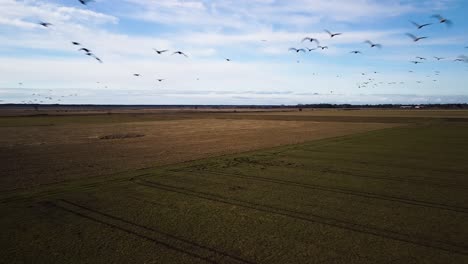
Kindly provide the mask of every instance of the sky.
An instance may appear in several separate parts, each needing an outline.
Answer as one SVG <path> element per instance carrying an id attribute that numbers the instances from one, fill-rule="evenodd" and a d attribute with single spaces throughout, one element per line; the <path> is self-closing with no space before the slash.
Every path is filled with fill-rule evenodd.
<path id="1" fill-rule="evenodd" d="M 468 61 L 453 61 L 460 56 L 468 56 L 468 1 L 458 0 L 212 0 L 96 0 L 83 6 L 78 0 L 0 0 L 0 103 L 121 104 L 270 104 L 279 105 L 327 103 L 375 104 L 468 103 Z M 304 37 L 313 37 L 329 48 L 297 53 L 288 48 L 315 48 L 317 43 L 301 42 Z M 439 23 L 433 14 L 439 14 L 451 20 L 452 26 Z M 90 49 L 103 63 L 77 49 L 82 47 Z M 414 43 L 405 33 L 428 37 Z M 433 24 L 418 30 L 410 21 Z M 325 29 L 343 34 L 332 38 L 326 33 Z M 382 48 L 370 47 L 365 40 L 381 44 Z M 37 24 L 41 21 L 51 23 L 48 28 Z M 176 51 L 183 51 L 188 57 L 172 54 Z M 153 49 L 170 51 L 159 55 Z M 361 54 L 351 54 L 352 50 L 359 50 Z M 81 46 L 73 46 L 72 41 L 79 42 Z M 435 56 L 445 58 L 437 62 Z M 414 65 L 411 61 L 423 62 Z"/>

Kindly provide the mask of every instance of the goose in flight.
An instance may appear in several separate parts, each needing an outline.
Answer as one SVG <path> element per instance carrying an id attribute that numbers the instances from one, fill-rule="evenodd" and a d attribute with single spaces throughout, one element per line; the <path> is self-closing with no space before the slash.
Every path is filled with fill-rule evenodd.
<path id="1" fill-rule="evenodd" d="M 376 48 L 380 48 L 383 46 L 380 44 L 374 43 L 369 40 L 367 40 L 364 42 L 368 44 L 372 47 L 370 48 L 378 47 Z"/>
<path id="2" fill-rule="evenodd" d="M 103 62 L 99 57 L 95 56 L 93 56 L 99 63 L 103 63 Z"/>
<path id="3" fill-rule="evenodd" d="M 48 27 L 53 25 L 52 24 L 47 22 L 42 22 L 42 21 L 38 23 L 40 25 L 44 27 Z"/>
<path id="4" fill-rule="evenodd" d="M 80 46 L 81 44 L 78 42 L 73 41 L 72 44 L 76 46 Z"/>
<path id="5" fill-rule="evenodd" d="M 86 5 L 87 5 L 87 3 L 94 1 L 92 0 L 78 0 L 81 4 Z"/>
<path id="6" fill-rule="evenodd" d="M 153 49 L 156 53 L 160 55 L 161 54 L 168 51 L 169 50 L 158 50 L 153 48 Z"/>
<path id="7" fill-rule="evenodd" d="M 437 19 L 438 19 L 441 24 L 446 24 L 447 26 L 451 26 L 453 24 L 452 21 L 445 18 L 438 14 L 436 14 L 431 17 L 433 17 Z"/>
<path id="8" fill-rule="evenodd" d="M 91 53 L 91 50 L 90 50 L 86 48 L 82 48 L 78 50 L 81 51 L 85 51 L 87 53 Z"/>
<path id="9" fill-rule="evenodd" d="M 418 41 L 423 39 L 427 39 L 429 37 L 418 37 L 412 34 L 408 33 L 406 33 L 406 35 L 413 39 L 414 42 L 418 42 Z"/>
<path id="10" fill-rule="evenodd" d="M 358 54 L 362 54 L 362 52 L 360 51 L 354 50 L 356 51 L 352 51 L 349 53 Z"/>
<path id="11" fill-rule="evenodd" d="M 421 25 L 415 22 L 411 21 L 410 21 L 413 25 L 419 29 L 423 29 L 421 28 L 426 27 L 428 26 L 433 24 L 431 23 L 421 24 Z"/>
<path id="12" fill-rule="evenodd" d="M 318 48 L 305 48 L 310 52 L 315 50 Z"/>
<path id="13" fill-rule="evenodd" d="M 437 56 L 433 57 L 438 61 L 442 60 L 445 58 L 439 57 L 435 57 Z"/>
<path id="14" fill-rule="evenodd" d="M 324 31 L 329 34 L 331 38 L 332 38 L 336 36 L 342 35 L 342 33 L 333 33 L 326 29 Z"/>
<path id="15" fill-rule="evenodd" d="M 419 61 L 411 61 L 411 63 L 417 64 L 421 64 L 423 62 Z"/>
<path id="16" fill-rule="evenodd" d="M 321 50 L 328 49 L 328 46 L 318 46 L 318 48 L 323 49 Z"/>
<path id="17" fill-rule="evenodd" d="M 420 60 L 426 60 L 426 58 L 418 56 L 416 58 Z"/>
<path id="18" fill-rule="evenodd" d="M 296 53 L 303 52 L 305 53 L 305 50 L 303 49 L 290 48 L 289 51 L 295 51 Z"/>
<path id="19" fill-rule="evenodd" d="M 179 54 L 177 55 L 182 55 L 186 57 L 188 57 L 186 54 L 181 51 L 177 51 L 172 54 L 172 55 Z"/>
<path id="20" fill-rule="evenodd" d="M 320 45 L 319 40 L 314 38 L 309 37 L 305 37 L 301 42 L 307 41 L 312 42 L 316 42 L 317 45 Z"/>

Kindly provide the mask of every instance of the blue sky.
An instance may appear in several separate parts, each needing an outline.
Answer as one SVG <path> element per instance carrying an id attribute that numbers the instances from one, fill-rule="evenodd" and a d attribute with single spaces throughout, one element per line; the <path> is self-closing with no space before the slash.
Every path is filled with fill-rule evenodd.
<path id="1" fill-rule="evenodd" d="M 39 102 L 50 103 L 135 104 L 283 104 L 316 103 L 449 103 L 468 102 L 468 62 L 453 62 L 460 55 L 468 55 L 468 2 L 461 0 L 408 0 L 404 1 L 384 0 L 292 0 L 288 1 L 262 0 L 229 0 L 219 1 L 195 0 L 97 0 L 84 6 L 77 0 L 0 0 L 0 103 Z M 330 49 L 297 54 L 287 50 L 291 47 L 312 49 L 316 44 L 300 42 L 306 36 L 317 38 Z M 78 51 L 71 41 L 80 42 L 103 60 L 102 64 Z M 169 54 L 157 55 L 152 48 L 185 51 L 189 58 Z M 454 22 L 451 28 L 439 23 L 432 14 L 440 14 Z M 430 37 L 414 44 L 404 33 Z M 409 21 L 434 24 L 417 30 Z M 370 40 L 383 45 L 382 49 L 370 48 L 364 40 Z M 410 64 L 417 56 L 428 58 L 421 65 Z M 344 34 L 331 39 L 323 29 Z M 51 22 L 53 26 L 46 28 L 37 25 L 38 21 Z M 359 50 L 363 54 L 350 54 L 351 50 Z M 446 58 L 440 61 L 435 61 L 434 56 Z"/>

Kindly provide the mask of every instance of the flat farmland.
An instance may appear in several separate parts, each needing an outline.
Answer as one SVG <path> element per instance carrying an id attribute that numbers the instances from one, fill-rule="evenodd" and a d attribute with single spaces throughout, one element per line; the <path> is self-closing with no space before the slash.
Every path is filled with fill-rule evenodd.
<path id="1" fill-rule="evenodd" d="M 17 119 L 8 119 L 0 126 L 2 155 L 2 186 L 4 190 L 0 196 L 0 225 L 2 229 L 0 259 L 7 263 L 318 263 L 468 263 L 468 257 L 468 121 L 466 113 L 402 114 L 375 110 L 374 114 L 355 111 L 342 111 L 340 115 L 324 111 L 321 115 L 307 112 L 271 113 L 194 113 L 172 120 L 155 116 L 135 117 L 133 123 L 123 116 L 100 122 L 98 117 L 23 117 L 23 123 Z"/>
<path id="2" fill-rule="evenodd" d="M 0 158 L 2 166 L 2 175 L 0 179 L 0 190 L 26 188 L 68 180 L 105 175 L 125 171 L 215 156 L 289 144 L 295 144 L 311 140 L 338 136 L 395 126 L 399 124 L 369 123 L 352 123 L 273 120 L 251 120 L 241 115 L 237 120 L 223 114 L 217 115 L 200 113 L 192 115 L 153 115 L 119 116 L 94 115 L 88 116 L 50 116 L 3 118 L 0 122 Z"/>

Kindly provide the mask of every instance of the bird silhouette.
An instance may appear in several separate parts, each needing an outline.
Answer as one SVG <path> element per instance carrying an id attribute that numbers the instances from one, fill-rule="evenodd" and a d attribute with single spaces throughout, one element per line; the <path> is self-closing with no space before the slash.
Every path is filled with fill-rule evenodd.
<path id="1" fill-rule="evenodd" d="M 161 54 L 168 51 L 169 50 L 161 50 L 153 49 L 156 53 L 160 55 Z"/>
<path id="2" fill-rule="evenodd" d="M 161 82 L 165 79 L 157 79 L 158 82 Z"/>
<path id="3" fill-rule="evenodd" d="M 77 46 L 82 45 L 78 42 L 74 42 L 73 40 L 72 44 Z"/>
<path id="4" fill-rule="evenodd" d="M 295 51 L 296 53 L 303 52 L 307 52 L 303 49 L 290 48 L 289 51 Z"/>
<path id="5" fill-rule="evenodd" d="M 433 24 L 431 23 L 421 24 L 421 25 L 415 22 L 411 21 L 410 22 L 419 29 L 423 29 L 421 28 L 426 27 L 428 26 Z"/>
<path id="6" fill-rule="evenodd" d="M 186 54 L 181 51 L 177 51 L 172 54 L 172 55 L 179 54 L 177 55 L 182 55 L 186 57 L 188 57 Z"/>
<path id="7" fill-rule="evenodd" d="M 326 29 L 324 31 L 329 34 L 331 38 L 332 38 L 336 36 L 342 35 L 342 33 L 333 33 Z"/>
<path id="8" fill-rule="evenodd" d="M 427 39 L 429 37 L 418 37 L 412 34 L 408 33 L 406 33 L 406 35 L 413 39 L 414 42 L 418 42 L 418 41 L 423 39 Z"/>
<path id="9" fill-rule="evenodd" d="M 86 5 L 87 5 L 87 3 L 94 1 L 92 0 L 78 0 L 81 4 Z"/>
<path id="10" fill-rule="evenodd" d="M 356 51 L 352 51 L 349 53 L 358 54 L 362 54 L 362 52 L 360 51 L 354 50 Z"/>
<path id="11" fill-rule="evenodd" d="M 87 53 L 91 53 L 91 50 L 90 50 L 86 48 L 82 48 L 77 51 L 85 51 Z"/>
<path id="12" fill-rule="evenodd" d="M 307 41 L 312 42 L 316 42 L 317 45 L 320 45 L 319 40 L 314 38 L 309 37 L 305 37 L 302 41 L 302 42 Z"/>
<path id="13" fill-rule="evenodd" d="M 138 77 L 142 76 L 138 73 L 132 74 L 136 77 Z"/>
<path id="14" fill-rule="evenodd" d="M 305 48 L 310 52 L 315 50 L 318 48 Z"/>
<path id="15" fill-rule="evenodd" d="M 318 46 L 318 48 L 323 49 L 321 50 L 328 49 L 328 46 Z"/>
<path id="16" fill-rule="evenodd" d="M 445 18 L 438 14 L 434 14 L 436 15 L 431 16 L 439 20 L 439 23 L 444 24 L 448 25 L 446 26 L 450 26 L 454 23 L 452 21 Z"/>
<path id="17" fill-rule="evenodd" d="M 435 57 L 437 56 L 433 57 L 438 61 L 442 60 L 445 58 L 439 57 Z"/>
<path id="18" fill-rule="evenodd" d="M 418 56 L 416 58 L 420 60 L 426 60 L 426 58 Z"/>
<path id="19" fill-rule="evenodd" d="M 377 44 L 370 41 L 371 40 L 367 40 L 364 42 L 368 44 L 372 47 L 370 48 L 378 47 L 376 48 L 381 48 L 382 46 L 381 44 Z"/>
<path id="20" fill-rule="evenodd" d="M 40 25 L 44 27 L 48 27 L 53 25 L 53 24 L 46 22 L 42 22 L 42 21 L 38 23 Z"/>
<path id="21" fill-rule="evenodd" d="M 411 61 L 411 63 L 417 64 L 421 64 L 423 62 L 419 61 Z"/>

